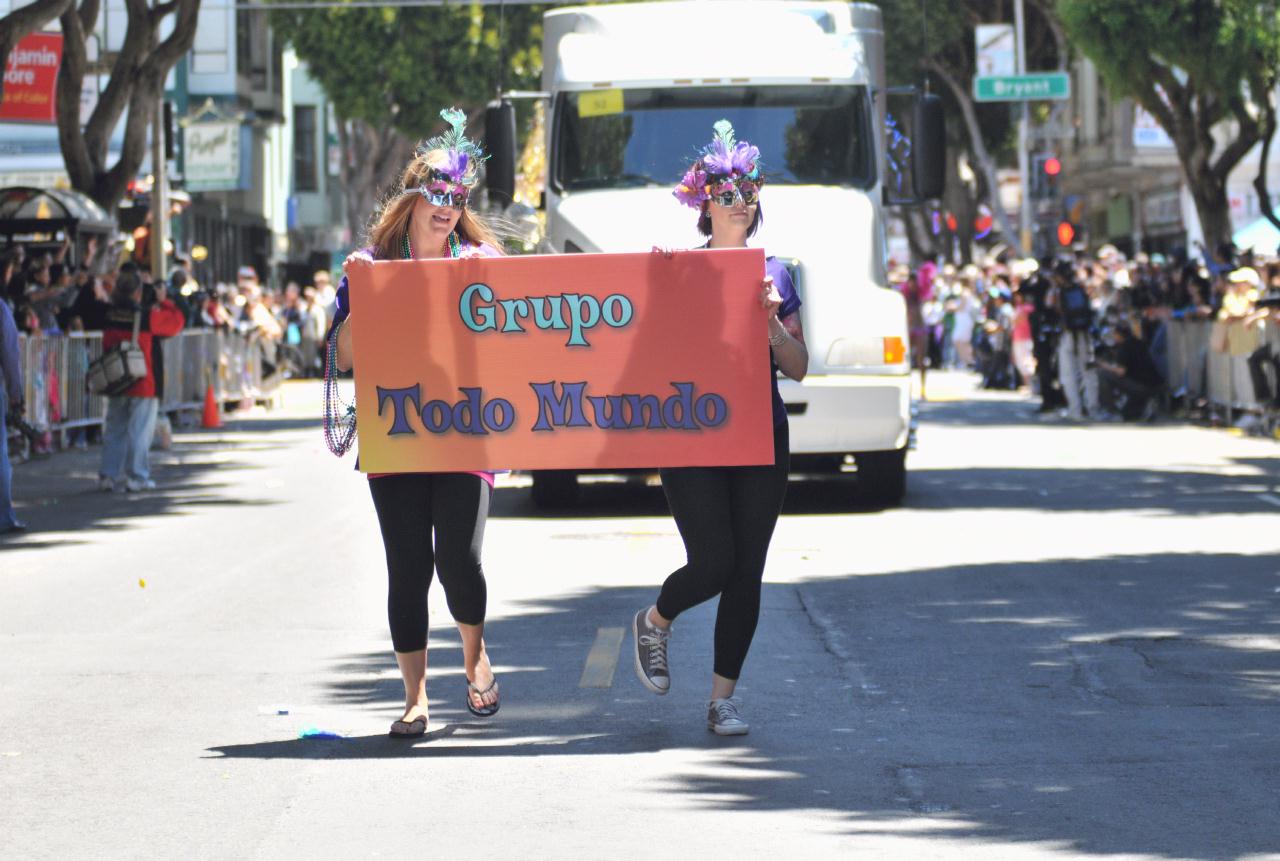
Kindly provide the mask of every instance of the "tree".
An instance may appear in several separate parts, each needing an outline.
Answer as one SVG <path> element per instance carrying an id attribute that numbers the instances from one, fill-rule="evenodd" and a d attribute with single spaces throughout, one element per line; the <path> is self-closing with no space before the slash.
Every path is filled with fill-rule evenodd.
<path id="1" fill-rule="evenodd" d="M 439 110 L 455 105 L 477 119 L 483 107 L 497 92 L 500 62 L 506 87 L 533 87 L 541 70 L 541 7 L 524 6 L 506 9 L 475 4 L 448 7 L 291 9 L 283 2 L 270 13 L 273 26 L 294 48 L 333 103 L 338 118 L 347 218 L 353 237 L 358 235 L 383 194 L 393 186 L 412 152 L 414 142 L 443 128 Z M 500 17 L 505 39 L 499 41 Z"/>
<path id="2" fill-rule="evenodd" d="M 925 72 L 935 84 L 939 84 L 947 111 L 949 135 L 949 188 L 958 159 L 963 155 L 978 175 L 977 190 L 986 199 L 1004 243 L 1024 255 L 1017 232 L 999 202 L 998 163 L 1016 159 L 1014 126 L 1009 105 L 976 103 L 972 98 L 971 82 L 976 70 L 974 28 L 977 24 L 1014 20 L 1011 0 L 961 0 L 927 3 L 927 45 L 921 22 L 920 0 L 879 0 L 885 19 L 887 73 L 892 84 L 919 82 Z M 1062 68 L 1067 60 L 1060 30 L 1043 0 L 1031 0 L 1027 7 L 1028 68 Z M 963 129 L 963 134 L 953 134 L 950 129 Z"/>
<path id="3" fill-rule="evenodd" d="M 1256 185 L 1267 216 L 1280 226 L 1271 210 L 1266 181 L 1266 160 L 1276 125 L 1275 92 L 1280 61 L 1276 0 L 1169 0 L 1156 4 L 1139 0 L 1058 0 L 1058 11 L 1072 41 L 1093 61 L 1113 94 L 1131 98 L 1153 115 L 1173 141 L 1199 216 L 1206 243 L 1211 249 L 1231 241 L 1227 183 L 1230 173 L 1257 144 L 1263 143 L 1261 168 Z"/>
<path id="4" fill-rule="evenodd" d="M 7 59 L 19 41 L 29 34 L 41 28 L 46 24 L 60 16 L 72 0 L 37 0 L 15 8 L 7 15 L 0 17 L 0 59 L 7 63 Z M 3 79 L 0 79 L 0 96 L 3 96 Z"/>
<path id="5" fill-rule="evenodd" d="M 57 86 L 57 121 L 60 145 L 71 186 L 92 198 L 108 212 L 114 213 L 131 180 L 135 178 L 146 154 L 149 129 L 158 109 L 166 75 L 193 45 L 200 0 L 169 0 L 150 7 L 147 0 L 125 0 L 127 23 L 123 44 L 111 68 L 109 80 L 88 120 L 81 125 L 80 96 L 87 66 L 86 39 L 97 21 L 101 0 L 82 0 L 79 6 L 69 3 L 60 18 L 65 41 Z M 127 109 L 121 154 L 114 165 L 108 164 L 110 139 Z M 174 17 L 172 31 L 163 41 L 159 36 L 169 15 Z"/>

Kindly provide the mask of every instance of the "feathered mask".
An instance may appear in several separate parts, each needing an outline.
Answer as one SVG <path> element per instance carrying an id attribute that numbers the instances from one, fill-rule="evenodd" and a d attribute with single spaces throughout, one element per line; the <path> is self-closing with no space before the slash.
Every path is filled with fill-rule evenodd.
<path id="1" fill-rule="evenodd" d="M 450 125 L 450 129 L 442 134 L 424 141 L 417 148 L 417 154 L 422 155 L 437 152 L 444 154 L 431 159 L 432 172 L 442 178 L 467 188 L 473 187 L 478 180 L 479 165 L 488 158 L 479 145 L 467 138 L 464 132 L 466 121 L 465 113 L 455 108 L 440 111 L 440 116 Z"/>
<path id="2" fill-rule="evenodd" d="M 673 191 L 673 195 L 682 203 L 692 208 L 700 208 L 703 202 L 710 199 L 712 186 L 741 179 L 749 180 L 757 184 L 763 183 L 758 162 L 760 155 L 758 148 L 744 141 L 736 141 L 732 124 L 727 120 L 721 120 L 714 124 L 715 135 L 711 143 L 703 148 L 699 157 L 686 172 Z"/>

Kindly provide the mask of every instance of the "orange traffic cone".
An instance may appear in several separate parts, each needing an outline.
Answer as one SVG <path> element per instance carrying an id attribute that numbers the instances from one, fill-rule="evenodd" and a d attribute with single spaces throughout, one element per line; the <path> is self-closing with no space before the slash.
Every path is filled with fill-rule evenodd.
<path id="1" fill-rule="evenodd" d="M 222 426 L 219 406 L 215 398 L 212 384 L 209 384 L 206 389 L 203 408 L 202 427 L 206 429 L 216 429 Z"/>

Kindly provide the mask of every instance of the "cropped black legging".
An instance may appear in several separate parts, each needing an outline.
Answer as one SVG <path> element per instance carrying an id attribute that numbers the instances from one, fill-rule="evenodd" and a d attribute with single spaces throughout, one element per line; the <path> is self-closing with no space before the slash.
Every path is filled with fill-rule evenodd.
<path id="1" fill-rule="evenodd" d="M 383 539 L 388 572 L 388 614 L 394 651 L 405 652 L 424 650 L 427 641 L 428 623 L 427 595 L 434 571 L 438 570 L 448 606 L 455 621 L 475 626 L 485 620 L 487 593 L 481 562 L 481 549 L 492 489 L 482 477 L 463 473 L 413 473 L 371 478 L 369 483 Z"/>
<path id="2" fill-rule="evenodd" d="M 785 497 L 789 465 L 789 433 L 785 421 L 774 430 L 774 464 L 769 466 L 662 469 L 662 485 L 686 549 L 687 564 L 670 575 L 664 583 L 656 604 L 659 615 L 673 620 L 683 612 L 719 594 L 720 598 L 714 632 L 714 673 L 734 681 L 740 676 L 759 618 L 762 579 L 769 544 Z"/>

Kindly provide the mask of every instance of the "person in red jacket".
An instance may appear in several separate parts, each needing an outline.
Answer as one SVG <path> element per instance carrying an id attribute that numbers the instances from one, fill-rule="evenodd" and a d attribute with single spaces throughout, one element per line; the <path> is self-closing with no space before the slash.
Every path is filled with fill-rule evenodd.
<path id="1" fill-rule="evenodd" d="M 158 412 L 158 396 L 152 363 L 152 337 L 174 337 L 184 327 L 184 316 L 174 303 L 166 298 L 164 285 L 157 283 L 155 301 L 144 303 L 142 282 L 135 271 L 123 271 L 117 280 L 103 330 L 103 350 L 109 351 L 121 343 L 132 340 L 135 318 L 138 322 L 137 344 L 146 359 L 146 376 L 121 395 L 108 397 L 99 485 L 101 490 L 137 492 L 156 488 L 149 474 L 149 450 Z"/>

